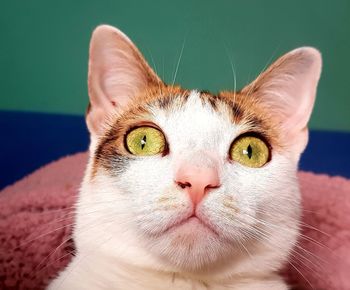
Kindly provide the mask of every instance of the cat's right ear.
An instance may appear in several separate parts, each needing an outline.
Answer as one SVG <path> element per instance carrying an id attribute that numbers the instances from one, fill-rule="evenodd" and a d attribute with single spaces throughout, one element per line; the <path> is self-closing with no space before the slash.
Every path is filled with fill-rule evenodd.
<path id="1" fill-rule="evenodd" d="M 109 116 L 116 112 L 120 112 L 129 104 L 133 97 L 147 88 L 147 87 L 161 84 L 162 82 L 147 63 L 143 56 L 129 38 L 119 30 L 111 26 L 105 25 L 100 25 L 93 32 L 90 44 L 89 61 L 88 84 L 90 103 L 86 117 L 87 126 L 92 136 L 98 136 L 102 134 Z"/>

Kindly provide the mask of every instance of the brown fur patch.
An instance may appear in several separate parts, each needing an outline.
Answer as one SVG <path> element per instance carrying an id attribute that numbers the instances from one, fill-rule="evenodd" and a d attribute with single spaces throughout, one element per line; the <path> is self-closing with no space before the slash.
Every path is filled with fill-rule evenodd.
<path id="1" fill-rule="evenodd" d="M 274 150 L 279 150 L 283 148 L 282 143 L 279 137 L 278 130 L 278 123 L 267 108 L 261 104 L 257 98 L 238 92 L 234 93 L 235 92 L 222 91 L 224 92 L 220 92 L 219 96 L 228 106 L 232 108 L 232 113 L 231 118 L 234 123 L 243 123 L 249 126 L 249 130 L 246 132 L 241 133 L 255 132 L 263 136 L 269 143 Z"/>
<path id="2" fill-rule="evenodd" d="M 150 113 L 147 108 L 149 106 L 156 106 L 162 109 L 169 109 L 170 105 L 182 106 L 186 102 L 190 92 L 174 86 L 166 86 L 160 84 L 156 86 L 150 87 L 128 104 L 130 104 L 120 115 L 110 116 L 108 124 L 109 129 L 106 129 L 105 134 L 102 136 L 95 152 L 95 156 L 92 168 L 92 179 L 96 175 L 98 167 L 102 167 L 111 173 L 115 172 L 119 172 L 124 168 L 125 162 L 129 159 L 134 157 L 126 150 L 124 142 L 125 136 L 129 130 L 137 125 L 146 124 L 149 120 Z"/>
<path id="3" fill-rule="evenodd" d="M 243 123 L 249 126 L 249 130 L 242 133 L 253 132 L 262 135 L 270 144 L 275 149 L 281 149 L 281 142 L 278 137 L 277 122 L 270 116 L 270 112 L 255 98 L 239 92 L 223 91 L 216 95 L 213 95 L 206 91 L 201 93 L 200 97 L 203 101 L 208 104 L 218 113 L 223 115 L 228 114 L 233 124 Z"/>

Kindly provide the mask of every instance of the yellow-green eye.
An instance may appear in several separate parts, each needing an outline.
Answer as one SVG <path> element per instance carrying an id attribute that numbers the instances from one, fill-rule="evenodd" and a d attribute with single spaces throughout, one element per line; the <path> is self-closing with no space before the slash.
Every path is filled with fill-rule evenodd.
<path id="1" fill-rule="evenodd" d="M 266 164 L 269 159 L 269 149 L 264 141 L 257 137 L 250 136 L 246 136 L 240 138 L 233 143 L 230 150 L 230 155 L 231 159 L 240 163 L 245 166 L 257 168 L 261 167 Z"/>
<path id="2" fill-rule="evenodd" d="M 166 144 L 165 138 L 162 132 L 157 129 L 147 126 L 139 127 L 130 131 L 126 137 L 126 144 L 127 148 L 132 154 L 142 156 L 146 156 L 155 155 L 161 153 L 165 150 Z"/>

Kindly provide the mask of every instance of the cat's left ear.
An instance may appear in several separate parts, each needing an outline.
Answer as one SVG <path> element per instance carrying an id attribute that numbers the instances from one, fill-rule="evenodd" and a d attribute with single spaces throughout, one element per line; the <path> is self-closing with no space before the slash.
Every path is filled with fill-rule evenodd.
<path id="1" fill-rule="evenodd" d="M 90 102 L 86 118 L 87 124 L 92 137 L 103 133 L 105 126 L 108 121 L 108 117 L 116 112 L 121 111 L 141 92 L 151 86 L 163 84 L 161 80 L 153 71 L 137 48 L 127 36 L 115 27 L 105 25 L 101 25 L 95 29 L 92 35 L 90 43 L 88 83 Z"/>
<path id="2" fill-rule="evenodd" d="M 308 135 L 307 124 L 311 115 L 316 95 L 317 86 L 321 72 L 322 61 L 320 52 L 314 48 L 308 47 L 303 47 L 294 50 L 286 54 L 273 63 L 270 67 L 257 77 L 257 79 L 243 89 L 242 93 L 255 98 L 259 102 L 263 103 L 269 109 L 272 116 L 277 119 L 280 125 L 280 129 L 292 147 L 296 148 L 300 154 L 304 149 L 308 140 Z"/>

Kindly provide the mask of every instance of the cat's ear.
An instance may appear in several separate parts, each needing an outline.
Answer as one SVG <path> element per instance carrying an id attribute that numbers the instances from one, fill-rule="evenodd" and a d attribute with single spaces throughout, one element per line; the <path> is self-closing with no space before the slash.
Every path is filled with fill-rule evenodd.
<path id="1" fill-rule="evenodd" d="M 286 54 L 273 63 L 270 67 L 261 74 L 250 84 L 241 91 L 245 95 L 254 97 L 268 108 L 273 116 L 277 118 L 287 139 L 294 143 L 290 145 L 296 145 L 300 151 L 303 151 L 307 143 L 308 135 L 307 124 L 311 115 L 315 99 L 317 87 L 321 72 L 322 61 L 320 52 L 314 48 L 308 47 L 303 47 L 294 50 Z"/>
<path id="2" fill-rule="evenodd" d="M 98 135 L 102 133 L 105 123 L 110 115 L 117 111 L 121 112 L 136 95 L 150 86 L 162 83 L 158 76 L 153 71 L 137 48 L 127 36 L 117 29 L 111 26 L 105 25 L 101 25 L 94 30 L 90 44 L 89 61 L 88 84 L 90 103 L 87 113 L 86 119 L 89 130 L 92 135 Z"/>

